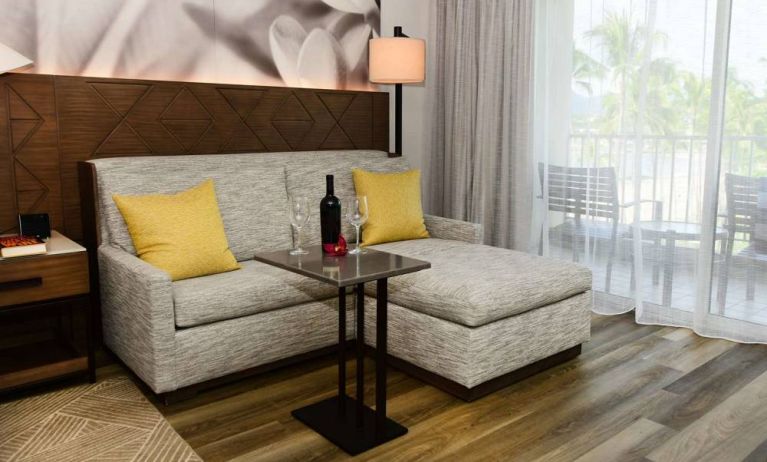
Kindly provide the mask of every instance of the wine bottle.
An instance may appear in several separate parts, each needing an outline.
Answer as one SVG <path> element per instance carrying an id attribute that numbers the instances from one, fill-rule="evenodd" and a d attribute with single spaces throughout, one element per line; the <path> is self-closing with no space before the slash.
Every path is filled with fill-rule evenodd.
<path id="1" fill-rule="evenodd" d="M 325 248 L 325 244 L 332 244 L 334 245 L 338 243 L 341 230 L 341 205 L 340 201 L 334 194 L 334 179 L 333 175 L 326 175 L 326 196 L 320 201 L 320 207 L 321 235 L 324 252 Z"/>

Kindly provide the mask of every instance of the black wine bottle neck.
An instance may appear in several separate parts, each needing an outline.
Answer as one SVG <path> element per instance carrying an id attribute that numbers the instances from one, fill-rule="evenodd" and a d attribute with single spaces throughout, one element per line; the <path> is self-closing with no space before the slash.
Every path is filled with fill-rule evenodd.
<path id="1" fill-rule="evenodd" d="M 326 175 L 326 193 L 329 197 L 334 195 L 334 179 L 333 175 Z"/>

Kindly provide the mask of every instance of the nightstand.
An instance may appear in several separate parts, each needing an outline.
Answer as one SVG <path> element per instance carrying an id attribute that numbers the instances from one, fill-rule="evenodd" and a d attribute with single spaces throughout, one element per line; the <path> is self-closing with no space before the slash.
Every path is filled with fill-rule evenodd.
<path id="1" fill-rule="evenodd" d="M 0 344 L 0 394 L 24 386 L 77 375 L 87 376 L 91 382 L 95 382 L 94 333 L 92 305 L 90 300 L 88 256 L 85 248 L 54 230 L 47 246 L 48 254 L 4 259 L 0 258 L 0 321 L 8 327 L 14 321 L 32 329 L 17 338 L 4 331 Z M 78 342 L 78 330 L 74 325 L 78 310 L 84 325 L 85 338 Z M 57 316 L 52 323 L 49 318 L 52 311 Z M 41 324 L 39 332 L 34 331 L 35 324 Z M 66 323 L 61 320 L 67 315 L 70 322 Z"/>

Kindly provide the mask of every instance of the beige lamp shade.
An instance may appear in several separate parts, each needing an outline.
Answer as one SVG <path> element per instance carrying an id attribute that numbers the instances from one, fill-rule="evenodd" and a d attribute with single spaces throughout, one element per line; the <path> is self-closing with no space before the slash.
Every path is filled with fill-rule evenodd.
<path id="1" fill-rule="evenodd" d="M 369 40 L 369 80 L 374 83 L 388 84 L 403 83 L 416 83 L 423 82 L 425 78 L 425 40 L 403 37 L 382 37 Z"/>
<path id="2" fill-rule="evenodd" d="M 32 61 L 4 44 L 0 43 L 0 74 L 24 67 L 32 63 Z"/>

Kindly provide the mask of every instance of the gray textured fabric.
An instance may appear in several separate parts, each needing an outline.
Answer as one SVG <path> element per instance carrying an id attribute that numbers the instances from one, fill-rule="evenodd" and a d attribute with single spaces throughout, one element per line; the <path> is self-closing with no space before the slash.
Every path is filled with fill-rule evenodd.
<path id="1" fill-rule="evenodd" d="M 376 151 L 351 151 L 107 159 L 93 161 L 97 168 L 103 242 L 99 254 L 105 343 L 156 392 L 162 393 L 336 343 L 337 334 L 336 290 L 330 286 L 247 260 L 239 271 L 172 283 L 166 274 L 128 253 L 133 250 L 120 216 L 111 200 L 111 193 L 130 194 L 177 191 L 218 175 L 217 190 L 231 246 L 239 249 L 241 259 L 250 258 L 251 246 L 287 247 L 290 241 L 285 203 L 288 193 L 306 195 L 318 203 L 324 192 L 324 174 L 336 174 L 336 195 L 342 198 L 353 195 L 351 168 L 356 167 L 374 171 L 402 171 L 408 168 L 404 159 L 389 159 L 385 153 Z M 590 272 L 575 265 L 543 259 L 501 249 L 469 244 L 481 236 L 481 226 L 428 216 L 425 223 L 436 238 L 385 244 L 376 247 L 432 262 L 433 269 L 390 279 L 390 353 L 470 387 L 588 339 L 590 296 Z M 265 189 L 282 198 L 273 209 L 260 209 L 247 201 L 263 197 Z M 316 213 L 308 235 L 310 243 L 319 241 L 319 221 Z M 354 315 L 348 312 L 348 338 L 353 338 Z M 374 314 L 369 314 L 366 329 L 374 325 Z M 354 297 L 347 297 L 347 307 L 351 309 Z M 227 219 L 247 221 L 230 225 Z M 229 197 L 228 187 L 239 190 Z"/>
<path id="2" fill-rule="evenodd" d="M 307 303 L 281 309 L 180 330 L 175 329 L 171 281 L 165 273 L 120 249 L 102 245 L 99 249 L 99 258 L 102 294 L 102 312 L 104 339 L 107 346 L 115 353 L 156 393 L 162 393 L 273 361 L 334 344 L 337 340 L 338 311 L 336 299 Z M 347 315 L 349 338 L 353 338 L 354 315 L 351 311 Z M 347 308 L 352 309 L 352 297 L 347 297 Z"/>
<path id="3" fill-rule="evenodd" d="M 429 70 L 430 88 L 430 140 L 426 163 L 430 167 L 425 175 L 426 212 L 484 224 L 485 243 L 527 251 L 530 238 L 530 206 L 533 200 L 533 165 L 532 161 L 530 119 L 533 88 L 533 0 L 434 0 L 431 7 Z"/>
<path id="4" fill-rule="evenodd" d="M 251 164 L 238 157 L 230 160 L 227 156 L 202 156 L 192 159 L 190 155 L 173 157 L 133 158 L 116 158 L 93 160 L 96 166 L 100 204 L 99 213 L 108 231 L 109 242 L 133 254 L 135 250 L 123 219 L 112 198 L 113 194 L 127 195 L 162 194 L 176 193 L 192 187 L 209 178 L 214 181 L 217 199 L 230 248 L 237 260 L 249 259 L 258 251 L 274 250 L 289 247 L 291 243 L 284 168 L 280 166 L 266 167 Z"/>
<path id="5" fill-rule="evenodd" d="M 476 244 L 482 244 L 483 236 L 482 225 L 473 223 L 425 214 L 424 221 L 431 238 L 461 241 Z"/>
<path id="6" fill-rule="evenodd" d="M 98 250 L 101 297 L 101 308 L 104 342 L 135 373 L 156 392 L 176 390 L 175 355 L 175 331 L 171 280 L 167 274 L 119 248 L 103 245 Z"/>
<path id="7" fill-rule="evenodd" d="M 313 302 L 236 319 L 228 320 L 177 331 L 176 340 L 176 364 L 175 373 L 178 378 L 178 386 L 182 387 L 325 347 L 337 344 L 338 332 L 338 321 L 337 298 L 320 302 Z M 354 338 L 354 319 L 352 297 L 347 297 L 347 338 Z"/>
<path id="8" fill-rule="evenodd" d="M 212 155 L 129 157 L 91 160 L 97 170 L 100 228 L 103 242 L 112 243 L 131 253 L 135 253 L 124 222 L 111 197 L 113 193 L 132 194 L 176 192 L 191 187 L 207 178 L 213 177 L 229 243 L 238 260 L 242 261 L 252 257 L 253 249 L 268 250 L 288 247 L 291 243 L 291 230 L 287 214 L 287 195 L 301 195 L 309 197 L 312 204 L 318 204 L 325 193 L 325 174 L 334 174 L 336 183 L 335 194 L 342 200 L 355 195 L 351 173 L 352 168 L 383 172 L 408 170 L 409 166 L 405 158 L 389 158 L 387 152 L 367 150 L 346 150 Z M 319 207 L 314 207 L 308 224 L 303 233 L 305 243 L 316 244 L 320 242 Z M 343 231 L 347 238 L 353 239 L 353 227 L 345 222 Z M 279 169 L 284 171 L 281 187 L 279 183 Z"/>
<path id="9" fill-rule="evenodd" d="M 478 327 L 468 327 L 405 308 L 393 303 L 389 304 L 388 317 L 389 323 L 388 352 L 392 355 L 470 388 L 549 356 L 590 340 L 591 292 L 585 292 L 550 305 Z M 376 309 L 374 299 L 366 298 L 365 309 L 365 343 L 375 346 Z"/>
<path id="10" fill-rule="evenodd" d="M 165 273 L 152 267 L 134 256 L 114 247 L 102 246 L 99 250 L 102 290 L 102 307 L 105 343 L 158 394 L 336 343 L 337 318 L 336 299 L 308 303 L 177 330 L 174 325 L 173 286 Z M 560 302 L 486 324 L 481 327 L 469 327 L 402 307 L 390 299 L 390 353 L 401 358 L 470 387 L 587 340 L 589 323 L 590 293 L 584 293 Z M 367 338 L 373 339 L 374 309 L 368 305 Z M 348 312 L 348 337 L 353 338 L 354 315 Z M 397 292 L 397 281 L 407 276 L 390 279 L 391 295 Z M 461 245 L 459 241 L 443 241 L 428 239 L 413 242 L 441 242 Z M 347 297 L 347 308 L 352 309 L 354 297 Z"/>
<path id="11" fill-rule="evenodd" d="M 355 150 L 345 152 L 320 153 L 316 156 L 303 158 L 301 162 L 294 162 L 286 167 L 287 177 L 287 186 L 289 194 L 308 197 L 311 204 L 317 204 L 311 211 L 309 222 L 303 234 L 304 243 L 311 244 L 321 244 L 319 209 L 318 205 L 325 194 L 326 189 L 325 174 L 334 174 L 334 193 L 341 201 L 343 210 L 345 202 L 356 195 L 352 175 L 352 169 L 357 168 L 377 172 L 397 172 L 409 170 L 408 162 L 402 157 L 392 158 L 385 156 L 360 156 Z M 355 238 L 355 232 L 353 226 L 347 223 L 342 214 L 342 231 L 349 243 L 353 242 Z"/>
<path id="12" fill-rule="evenodd" d="M 189 327 L 212 322 L 229 319 L 318 300 L 322 300 L 337 296 L 337 290 L 328 284 L 274 267 L 270 265 L 251 260 L 241 262 L 241 269 L 235 271 L 173 282 L 173 293 L 176 325 L 180 327 Z"/>
<path id="13" fill-rule="evenodd" d="M 556 302 L 591 289 L 591 272 L 587 268 L 571 263 L 539 257 L 511 250 L 450 240 L 432 239 L 420 239 L 376 245 L 372 248 L 428 261 L 433 265 L 430 269 L 393 278 L 389 282 L 389 299 L 392 303 L 436 317 L 468 326 L 479 326 Z M 375 294 L 375 286 L 370 283 L 366 289 L 369 294 Z"/>

